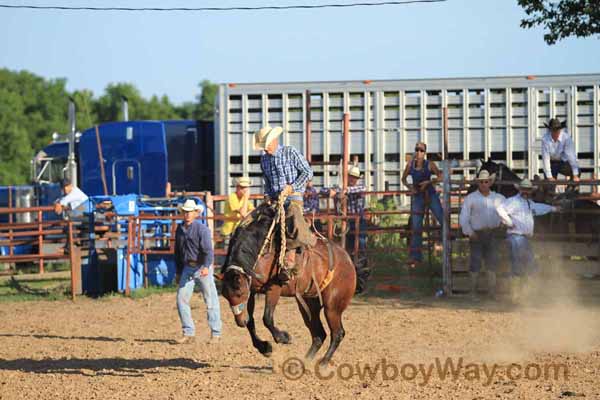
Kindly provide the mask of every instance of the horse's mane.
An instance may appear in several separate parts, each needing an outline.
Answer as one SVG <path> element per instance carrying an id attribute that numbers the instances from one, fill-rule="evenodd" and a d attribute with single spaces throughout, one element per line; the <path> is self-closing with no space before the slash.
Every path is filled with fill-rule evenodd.
<path id="1" fill-rule="evenodd" d="M 238 266 L 249 272 L 252 269 L 259 255 L 258 254 L 270 227 L 276 215 L 276 210 L 272 207 L 265 204 L 261 204 L 248 216 L 248 220 L 242 221 L 235 231 L 230 241 L 226 258 L 221 271 L 224 275 L 230 265 L 234 265 Z"/>

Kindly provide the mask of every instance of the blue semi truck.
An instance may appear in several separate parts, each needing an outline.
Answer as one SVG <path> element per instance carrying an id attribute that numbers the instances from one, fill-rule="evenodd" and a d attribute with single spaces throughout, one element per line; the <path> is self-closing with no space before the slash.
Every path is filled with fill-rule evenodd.
<path id="1" fill-rule="evenodd" d="M 0 207 L 23 207 L 52 205 L 61 195 L 59 180 L 67 176 L 90 197 L 86 217 L 89 251 L 82 267 L 82 285 L 84 293 L 99 294 L 113 290 L 124 290 L 126 241 L 115 240 L 116 247 L 107 250 L 104 242 L 96 241 L 93 226 L 102 219 L 102 212 L 95 209 L 95 205 L 107 200 L 112 200 L 117 218 L 111 221 L 113 233 L 126 232 L 125 218 L 140 213 L 162 215 L 176 212 L 176 207 L 181 198 L 166 198 L 167 192 L 182 192 L 212 191 L 214 187 L 214 128 L 212 122 L 189 120 L 145 121 L 121 121 L 102 124 L 79 133 L 75 128 L 75 111 L 73 102 L 69 107 L 70 131 L 62 141 L 59 135 L 53 135 L 53 142 L 37 152 L 31 162 L 32 175 L 30 184 L 18 186 L 0 186 Z M 148 262 L 147 271 L 151 282 L 158 284 L 168 284 L 173 276 L 173 260 L 168 257 L 141 257 L 134 255 L 131 260 L 130 288 L 134 289 L 142 285 L 142 261 Z M 144 221 L 145 238 L 162 235 L 169 231 L 163 224 L 155 221 Z M 14 247 L 13 254 L 25 254 L 35 250 L 36 243 Z M 16 214 L 16 222 L 33 222 L 36 216 L 32 213 Z M 51 211 L 44 214 L 44 220 L 60 218 Z M 0 255 L 8 255 L 7 246 L 0 248 Z M 0 223 L 7 222 L 7 214 L 0 214 Z M 122 113 L 127 116 L 127 102 Z"/>

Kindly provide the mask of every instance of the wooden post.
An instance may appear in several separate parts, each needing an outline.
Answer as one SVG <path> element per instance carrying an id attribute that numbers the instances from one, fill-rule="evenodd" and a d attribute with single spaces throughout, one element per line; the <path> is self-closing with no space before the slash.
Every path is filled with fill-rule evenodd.
<path id="1" fill-rule="evenodd" d="M 305 96 L 305 112 L 306 118 L 305 123 L 306 145 L 306 158 L 309 164 L 311 163 L 312 159 L 312 149 L 311 136 L 312 132 L 311 131 L 312 127 L 311 122 L 311 94 L 310 90 L 307 90 Z"/>
<path id="2" fill-rule="evenodd" d="M 354 233 L 354 245 L 353 254 L 354 264 L 356 265 L 358 262 L 359 246 L 360 234 L 360 217 L 361 216 L 358 215 L 354 216 L 354 228 L 355 226 Z"/>
<path id="3" fill-rule="evenodd" d="M 348 179 L 349 153 L 349 127 L 350 117 L 349 113 L 344 113 L 343 120 L 343 149 L 342 178 L 342 191 L 344 195 L 342 199 L 342 215 L 344 218 L 342 221 L 342 230 L 341 245 L 345 248 L 346 243 L 347 213 L 347 197 Z"/>
<path id="4" fill-rule="evenodd" d="M 68 228 L 67 243 L 69 251 L 70 262 L 71 266 L 71 299 L 74 300 L 77 292 L 76 286 L 77 286 L 76 282 L 81 274 L 77 272 L 77 268 L 73 242 L 73 223 L 70 219 L 68 222 Z"/>
<path id="5" fill-rule="evenodd" d="M 449 147 L 448 142 L 448 109 L 447 107 L 443 107 L 443 150 L 442 159 L 444 160 L 448 158 Z"/>
<path id="6" fill-rule="evenodd" d="M 131 215 L 128 219 L 128 231 L 126 255 L 126 271 L 125 294 L 126 296 L 130 296 L 130 275 L 131 261 L 130 257 L 131 253 L 132 237 L 131 239 L 132 231 L 132 226 L 133 224 Z"/>
<path id="7" fill-rule="evenodd" d="M 443 254 L 443 287 L 444 293 L 448 296 L 452 295 L 451 256 L 451 252 L 449 236 L 450 232 L 450 211 L 451 203 L 450 190 L 451 164 L 449 160 L 442 160 L 443 176 L 443 219 L 442 232 Z"/>
<path id="8" fill-rule="evenodd" d="M 38 210 L 37 216 L 38 226 L 38 253 L 43 256 L 43 227 L 42 222 L 43 215 L 41 210 Z M 44 259 L 40 256 L 39 263 L 39 273 L 42 274 L 44 273 Z"/>
<path id="9" fill-rule="evenodd" d="M 209 227 L 211 234 L 212 245 L 214 250 L 215 242 L 214 238 L 215 236 L 215 228 L 214 211 L 213 213 L 214 207 L 214 202 L 213 197 L 211 192 L 207 192 L 205 198 L 206 215 L 207 221 L 207 226 Z"/>
<path id="10" fill-rule="evenodd" d="M 9 239 L 9 256 L 13 256 L 14 254 L 13 246 L 12 244 L 13 238 L 12 234 L 13 232 L 12 228 L 11 228 L 8 235 Z M 8 186 L 8 209 L 12 208 L 12 186 Z M 8 216 L 8 221 L 11 226 L 12 226 L 13 220 L 13 213 L 9 211 Z"/>

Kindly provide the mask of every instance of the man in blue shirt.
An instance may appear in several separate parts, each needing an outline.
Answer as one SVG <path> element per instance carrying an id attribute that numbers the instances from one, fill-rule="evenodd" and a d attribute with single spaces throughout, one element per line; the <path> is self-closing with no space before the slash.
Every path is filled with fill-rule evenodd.
<path id="1" fill-rule="evenodd" d="M 216 342 L 220 338 L 222 324 L 220 316 L 220 308 L 219 299 L 213 276 L 213 266 L 214 254 L 210 229 L 205 225 L 200 223 L 197 219 L 202 206 L 197 206 L 194 200 L 188 199 L 181 208 L 184 219 L 183 224 L 179 225 L 176 232 L 175 254 L 176 268 L 176 281 L 179 286 L 177 293 L 177 306 L 183 330 L 183 337 L 176 341 L 181 344 L 192 341 L 195 335 L 195 327 L 191 314 L 190 301 L 194 290 L 195 284 L 199 284 L 207 309 L 207 318 L 211 333 L 211 342 Z"/>
<path id="2" fill-rule="evenodd" d="M 261 168 L 264 175 L 265 191 L 268 200 L 277 200 L 281 194 L 287 195 L 286 208 L 286 217 L 290 217 L 294 223 L 291 232 L 288 226 L 288 234 L 291 239 L 287 241 L 286 248 L 285 265 L 281 266 L 279 277 L 283 283 L 290 279 L 289 270 L 294 268 L 296 251 L 305 246 L 313 246 L 317 243 L 315 236 L 310 232 L 310 228 L 303 215 L 303 195 L 307 182 L 313 178 L 313 172 L 304 156 L 293 147 L 280 145 L 278 139 L 283 130 L 280 126 L 273 128 L 266 126 L 254 135 L 254 147 L 258 150 L 265 150 L 261 156 Z"/>

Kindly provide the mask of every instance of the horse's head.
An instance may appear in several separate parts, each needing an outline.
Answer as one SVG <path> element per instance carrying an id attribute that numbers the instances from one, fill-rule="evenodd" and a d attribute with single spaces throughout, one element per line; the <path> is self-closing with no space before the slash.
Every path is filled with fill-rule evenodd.
<path id="1" fill-rule="evenodd" d="M 246 306 L 250 293 L 252 278 L 261 279 L 262 277 L 254 271 L 254 266 L 259 256 L 259 253 L 277 213 L 275 208 L 265 204 L 254 210 L 248 219 L 242 222 L 235 231 L 230 241 L 227 255 L 222 268 L 223 281 L 222 294 L 227 299 L 234 314 L 237 325 L 241 327 L 246 326 L 248 315 Z"/>

